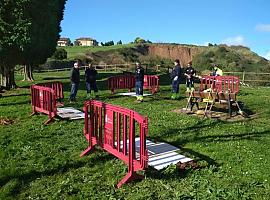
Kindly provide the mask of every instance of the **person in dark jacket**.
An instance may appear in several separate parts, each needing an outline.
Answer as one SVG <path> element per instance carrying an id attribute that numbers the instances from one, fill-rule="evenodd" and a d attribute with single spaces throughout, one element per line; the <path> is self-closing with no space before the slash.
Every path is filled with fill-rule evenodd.
<path id="1" fill-rule="evenodd" d="M 180 60 L 178 59 L 177 58 L 174 62 L 174 67 L 172 71 L 171 72 L 170 77 L 172 81 L 172 94 L 171 99 L 175 99 L 179 98 L 179 88 L 181 73 L 181 69 L 182 71 L 180 64 Z"/>
<path id="2" fill-rule="evenodd" d="M 98 91 L 97 84 L 96 82 L 97 78 L 97 74 L 98 74 L 96 70 L 93 66 L 91 62 L 88 66 L 88 67 L 85 71 L 85 77 L 87 93 L 87 97 L 90 98 L 91 94 L 91 90 L 93 90 L 95 95 L 95 98 L 99 96 L 97 95 Z"/>
<path id="3" fill-rule="evenodd" d="M 79 66 L 80 68 L 79 62 L 75 62 L 74 65 L 75 66 L 71 69 L 70 76 L 71 86 L 70 103 L 74 102 L 76 101 L 76 97 L 80 81 L 80 77 Z"/>
<path id="4" fill-rule="evenodd" d="M 138 62 L 136 62 L 135 77 L 135 81 L 136 93 L 137 101 L 141 102 L 142 100 L 143 102 L 143 92 L 144 76 L 144 70 L 140 63 Z"/>
<path id="5" fill-rule="evenodd" d="M 185 69 L 185 73 L 184 75 L 186 76 L 186 80 L 187 92 L 194 91 L 194 77 L 196 76 L 196 72 L 194 68 L 192 66 L 192 62 L 191 60 L 188 64 L 187 68 Z"/>

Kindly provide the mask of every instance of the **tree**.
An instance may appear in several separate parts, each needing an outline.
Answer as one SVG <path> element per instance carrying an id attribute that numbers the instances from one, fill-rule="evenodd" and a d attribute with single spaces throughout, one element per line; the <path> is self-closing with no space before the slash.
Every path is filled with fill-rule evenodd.
<path id="1" fill-rule="evenodd" d="M 49 0 L 45 1 L 33 0 L 18 0 L 14 1 L 4 0 L 0 0 L 1 7 L 0 8 L 0 70 L 2 77 L 1 85 L 7 88 L 11 88 L 16 86 L 14 78 L 14 68 L 16 64 L 26 65 L 25 70 L 29 79 L 32 79 L 32 70 L 33 66 L 43 63 L 54 53 L 57 41 L 59 39 L 60 23 L 63 17 L 63 11 L 66 0 Z"/>
<path id="2" fill-rule="evenodd" d="M 0 0 L 0 61 L 1 85 L 7 88 L 7 89 L 15 87 L 14 69 L 16 64 L 20 63 L 22 60 L 22 52 L 25 46 L 29 43 L 30 39 L 28 31 L 29 31 L 31 24 L 30 19 L 25 18 L 25 11 L 31 0 L 20 0 L 16 1 Z"/>
<path id="3" fill-rule="evenodd" d="M 63 48 L 58 48 L 54 53 L 51 58 L 58 60 L 62 60 L 67 59 L 67 51 Z"/>
<path id="4" fill-rule="evenodd" d="M 30 5 L 27 9 L 25 14 L 28 18 L 32 19 L 32 23 L 30 29 L 30 42 L 26 46 L 23 52 L 23 63 L 21 63 L 25 65 L 25 76 L 27 80 L 33 81 L 33 74 L 32 72 L 35 67 L 46 62 L 47 58 L 52 56 L 56 50 L 57 42 L 60 36 L 59 34 L 61 30 L 60 23 L 63 18 L 64 7 L 66 0 L 50 0 L 44 1 L 36 0 L 32 0 Z M 65 50 L 63 48 L 60 52 L 63 59 L 67 57 Z"/>
<path id="5" fill-rule="evenodd" d="M 117 45 L 122 45 L 122 41 L 120 39 L 117 43 Z"/>
<path id="6" fill-rule="evenodd" d="M 113 41 L 110 41 L 106 42 L 102 45 L 105 46 L 113 46 L 114 44 L 114 42 Z"/>
<path id="7" fill-rule="evenodd" d="M 135 37 L 134 43 L 136 44 L 140 44 L 145 43 L 147 42 L 143 39 L 139 37 L 138 37 L 136 39 Z"/>

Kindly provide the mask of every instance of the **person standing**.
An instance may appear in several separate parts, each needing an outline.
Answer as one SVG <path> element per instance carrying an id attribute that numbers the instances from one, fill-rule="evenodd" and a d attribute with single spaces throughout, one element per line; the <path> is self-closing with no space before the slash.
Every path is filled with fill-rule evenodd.
<path id="1" fill-rule="evenodd" d="M 215 76 L 222 76 L 223 75 L 223 71 L 219 68 L 218 64 L 213 64 L 213 71 L 212 75 Z"/>
<path id="2" fill-rule="evenodd" d="M 179 88 L 181 73 L 181 69 L 182 71 L 180 64 L 180 60 L 178 59 L 177 58 L 174 62 L 174 67 L 170 75 L 172 82 L 172 94 L 171 99 L 175 99 L 179 98 Z"/>
<path id="3" fill-rule="evenodd" d="M 143 100 L 143 92 L 144 76 L 144 69 L 139 62 L 136 62 L 135 65 L 136 65 L 135 74 L 135 83 L 136 93 L 137 101 L 142 102 Z"/>
<path id="4" fill-rule="evenodd" d="M 187 68 L 185 70 L 185 74 L 184 74 L 186 77 L 186 84 L 187 90 L 185 91 L 189 92 L 192 91 L 190 92 L 194 91 L 194 78 L 196 74 L 196 72 L 192 66 L 192 62 L 191 60 L 188 64 Z"/>
<path id="5" fill-rule="evenodd" d="M 96 84 L 97 76 L 98 74 L 96 70 L 93 66 L 92 63 L 89 63 L 89 64 L 85 71 L 85 77 L 87 93 L 87 97 L 90 98 L 91 96 L 91 90 L 95 91 L 94 92 L 94 96 L 95 98 L 98 97 L 97 92 L 98 94 L 97 82 Z"/>
<path id="6" fill-rule="evenodd" d="M 80 68 L 79 62 L 75 62 L 74 65 L 75 66 L 71 69 L 70 76 L 71 86 L 70 103 L 72 103 L 76 101 L 76 97 L 80 81 L 80 77 L 79 66 Z"/>

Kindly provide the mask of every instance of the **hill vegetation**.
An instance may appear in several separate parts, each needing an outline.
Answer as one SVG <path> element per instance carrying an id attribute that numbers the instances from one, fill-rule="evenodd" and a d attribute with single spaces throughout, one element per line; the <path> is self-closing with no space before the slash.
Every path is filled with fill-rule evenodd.
<path id="1" fill-rule="evenodd" d="M 248 47 L 238 46 L 212 45 L 207 47 L 203 46 L 199 46 L 178 44 L 129 44 L 125 45 L 119 45 L 96 47 L 83 47 L 79 46 L 69 47 L 65 47 L 65 49 L 68 53 L 68 59 L 80 59 L 86 62 L 90 60 L 97 64 L 117 64 L 134 62 L 138 60 L 142 62 L 149 63 L 152 65 L 161 65 L 161 67 L 166 67 L 171 66 L 174 59 L 179 58 L 182 60 L 182 65 L 186 66 L 186 64 L 189 60 L 193 60 L 193 65 L 200 71 L 210 69 L 212 63 L 218 63 L 224 71 L 242 71 L 265 72 L 270 72 L 270 62 L 253 52 Z"/>

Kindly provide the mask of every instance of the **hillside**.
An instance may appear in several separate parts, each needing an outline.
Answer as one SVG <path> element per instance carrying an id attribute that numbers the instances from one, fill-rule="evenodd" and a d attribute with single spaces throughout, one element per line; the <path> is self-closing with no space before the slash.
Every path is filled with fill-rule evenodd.
<path id="1" fill-rule="evenodd" d="M 145 44 L 141 45 L 129 44 L 127 45 L 117 45 L 106 47 L 66 47 L 69 59 L 74 59 L 78 58 L 84 61 L 91 60 L 96 64 L 117 64 L 130 62 L 134 62 L 140 60 L 141 62 L 150 63 L 150 65 L 160 65 L 163 67 L 167 67 L 171 65 L 173 60 L 177 58 L 181 60 L 182 65 L 186 66 L 188 62 L 192 60 L 195 67 L 200 71 L 210 69 L 211 63 L 217 63 L 226 71 L 245 71 L 266 72 L 270 72 L 270 62 L 254 53 L 249 48 L 241 46 L 233 46 L 219 45 L 204 47 L 206 46 L 201 46 L 177 44 Z"/>

